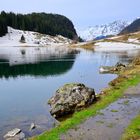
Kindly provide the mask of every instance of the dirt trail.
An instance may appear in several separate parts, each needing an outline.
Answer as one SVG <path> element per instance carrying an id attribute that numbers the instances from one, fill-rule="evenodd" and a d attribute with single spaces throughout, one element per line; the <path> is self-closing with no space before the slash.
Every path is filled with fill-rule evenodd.
<path id="1" fill-rule="evenodd" d="M 130 88 L 124 93 L 125 97 L 124 97 L 113 103 L 103 110 L 101 110 L 97 116 L 93 117 L 90 118 L 83 123 L 79 125 L 74 129 L 70 129 L 66 134 L 62 135 L 60 139 L 63 140 L 117 140 L 121 139 L 121 135 L 123 134 L 124 130 L 128 125 L 133 118 L 140 112 L 140 83 L 138 86 Z"/>

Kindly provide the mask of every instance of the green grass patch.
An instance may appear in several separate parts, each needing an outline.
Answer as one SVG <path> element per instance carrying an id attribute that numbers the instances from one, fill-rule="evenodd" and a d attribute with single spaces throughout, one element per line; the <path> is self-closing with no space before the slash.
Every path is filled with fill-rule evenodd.
<path id="1" fill-rule="evenodd" d="M 128 127 L 128 129 L 127 127 L 122 137 L 122 140 L 136 140 L 140 139 L 140 114 L 135 118 L 133 119 Z"/>
<path id="2" fill-rule="evenodd" d="M 111 112 L 118 112 L 118 110 L 111 110 Z"/>
<path id="3" fill-rule="evenodd" d="M 125 105 L 129 105 L 129 100 L 127 100 L 122 103 Z"/>
<path id="4" fill-rule="evenodd" d="M 92 116 L 94 116 L 98 114 L 100 110 L 105 108 L 110 104 L 118 99 L 123 96 L 123 93 L 128 87 L 137 85 L 140 81 L 140 75 L 134 75 L 130 77 L 132 78 L 126 79 L 118 84 L 117 83 L 117 87 L 119 86 L 119 88 L 112 87 L 111 87 L 106 90 L 106 94 L 104 94 L 100 96 L 100 100 L 95 103 L 89 107 L 81 111 L 74 113 L 72 117 L 60 123 L 60 125 L 48 131 L 47 131 L 40 135 L 29 139 L 34 140 L 59 140 L 60 135 L 67 132 L 69 129 L 73 128 L 77 125 L 81 123 L 87 119 L 88 118 Z"/>
<path id="5" fill-rule="evenodd" d="M 95 122 L 98 123 L 103 124 L 105 122 L 100 120 Z"/>

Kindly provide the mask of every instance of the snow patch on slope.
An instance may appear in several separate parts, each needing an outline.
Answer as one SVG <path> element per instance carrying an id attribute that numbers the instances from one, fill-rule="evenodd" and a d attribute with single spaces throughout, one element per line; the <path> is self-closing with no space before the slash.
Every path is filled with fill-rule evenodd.
<path id="1" fill-rule="evenodd" d="M 99 42 L 95 44 L 95 46 L 94 50 L 100 52 L 111 52 L 115 51 L 116 52 L 117 51 L 118 52 L 132 50 L 139 50 L 140 49 L 140 45 L 136 44 L 127 43 L 115 42 Z"/>
<path id="2" fill-rule="evenodd" d="M 25 31 L 14 29 L 10 27 L 8 27 L 8 32 L 5 36 L 1 37 L 0 38 L 0 46 L 54 46 L 68 44 L 72 42 L 73 41 L 60 35 L 54 36 L 56 37 L 52 36 L 43 34 L 37 33 L 39 32 Z M 25 38 L 25 43 L 21 43 L 20 41 L 22 34 Z"/>

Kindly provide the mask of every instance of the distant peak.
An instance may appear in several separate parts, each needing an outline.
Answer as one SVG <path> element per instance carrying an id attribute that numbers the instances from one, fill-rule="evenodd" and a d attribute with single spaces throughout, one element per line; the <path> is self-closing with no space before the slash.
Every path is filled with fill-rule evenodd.
<path id="1" fill-rule="evenodd" d="M 121 20 L 117 20 L 106 24 L 97 25 L 93 26 L 89 26 L 87 29 L 79 31 L 79 36 L 83 39 L 87 41 L 92 40 L 100 36 L 116 35 L 121 31 L 127 26 L 133 22 L 131 22 L 123 20 L 119 19 Z"/>

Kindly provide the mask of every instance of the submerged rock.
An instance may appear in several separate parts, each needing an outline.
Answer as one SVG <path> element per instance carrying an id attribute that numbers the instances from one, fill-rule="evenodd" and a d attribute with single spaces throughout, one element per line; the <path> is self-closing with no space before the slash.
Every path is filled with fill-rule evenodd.
<path id="1" fill-rule="evenodd" d="M 33 123 L 31 123 L 30 128 L 30 130 L 32 130 L 36 128 L 36 125 Z"/>
<path id="2" fill-rule="evenodd" d="M 108 66 L 102 66 L 99 68 L 99 72 L 102 73 L 109 73 L 111 71 L 113 71 L 111 70 L 113 69 Z"/>
<path id="3" fill-rule="evenodd" d="M 102 73 L 117 73 L 124 70 L 126 67 L 127 66 L 123 64 L 118 62 L 115 66 L 102 66 L 99 68 L 99 72 Z"/>
<path id="4" fill-rule="evenodd" d="M 10 131 L 5 135 L 4 134 L 4 139 L 9 140 L 25 140 L 25 134 L 20 130 L 22 129 L 16 128 Z"/>
<path id="5" fill-rule="evenodd" d="M 85 107 L 91 104 L 92 104 L 95 99 L 95 94 L 94 89 L 89 88 L 84 85 L 84 84 L 77 83 L 73 83 L 71 84 L 67 84 L 62 87 L 56 91 L 55 96 L 51 98 L 48 102 L 49 105 L 50 103 L 51 109 L 50 113 L 56 118 L 60 117 L 64 115 L 72 113 L 77 110 L 81 108 Z"/>

